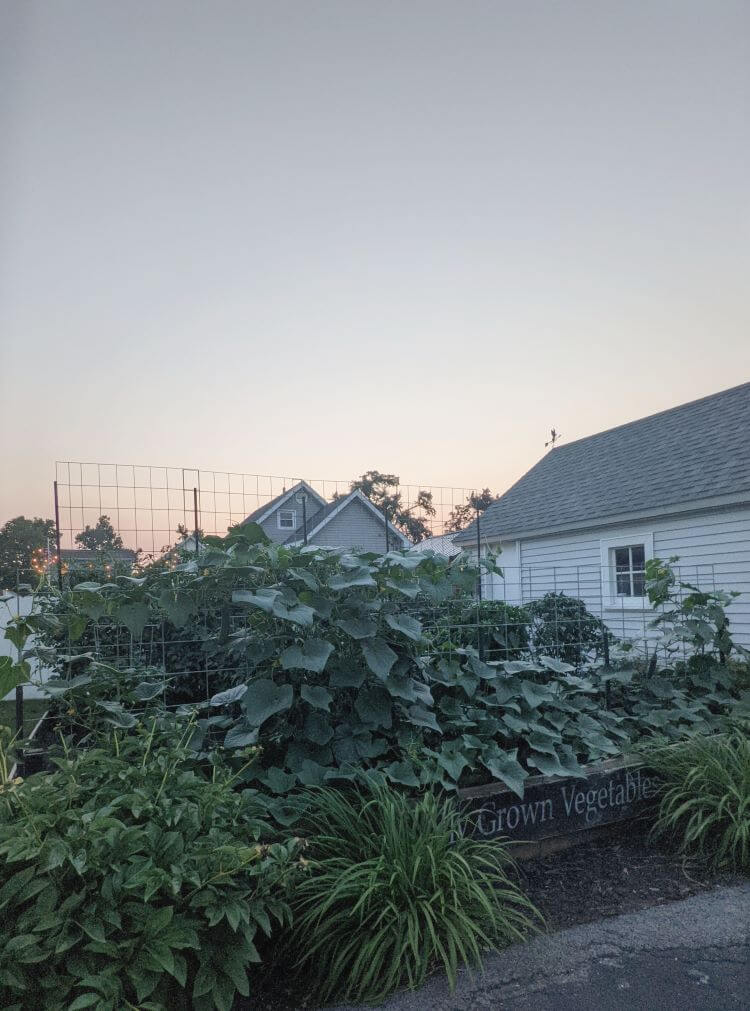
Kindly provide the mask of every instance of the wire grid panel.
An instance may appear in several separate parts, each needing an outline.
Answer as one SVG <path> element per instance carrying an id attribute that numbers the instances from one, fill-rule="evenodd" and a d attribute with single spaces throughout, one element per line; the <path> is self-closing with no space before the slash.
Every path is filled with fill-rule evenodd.
<path id="1" fill-rule="evenodd" d="M 197 526 L 205 534 L 225 535 L 229 526 L 242 521 L 302 480 L 298 475 L 276 476 L 148 465 L 94 463 L 58 461 L 55 473 L 57 487 L 62 549 L 75 549 L 78 545 L 74 538 L 88 526 L 95 526 L 100 516 L 106 515 L 126 547 L 156 557 L 178 540 L 178 526 L 192 532 L 196 526 L 195 498 L 197 497 Z M 465 504 L 475 489 L 470 488 L 400 483 L 388 492 L 400 495 L 400 507 L 423 521 L 431 537 L 443 534 L 454 509 Z M 351 490 L 352 480 L 304 478 L 327 503 Z M 425 504 L 424 493 L 429 495 L 429 505 Z"/>

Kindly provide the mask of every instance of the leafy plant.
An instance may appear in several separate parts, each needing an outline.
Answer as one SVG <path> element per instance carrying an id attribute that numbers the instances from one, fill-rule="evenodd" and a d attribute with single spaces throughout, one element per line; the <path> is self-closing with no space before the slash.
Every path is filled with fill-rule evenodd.
<path id="1" fill-rule="evenodd" d="M 257 933 L 271 934 L 272 922 L 287 923 L 286 882 L 293 870 L 295 842 L 269 844 L 261 841 L 264 825 L 249 793 L 235 793 L 233 778 L 219 763 L 208 780 L 192 765 L 183 741 L 169 745 L 159 742 L 152 732 L 113 736 L 75 758 L 61 757 L 56 772 L 3 784 L 0 800 L 0 907 L 4 928 L 0 943 L 0 1003 L 7 1009 L 117 1009 L 136 1006 L 145 1009 L 188 1008 L 229 1010 L 236 993 L 249 994 L 248 969 L 261 958 L 256 947 Z"/>
<path id="2" fill-rule="evenodd" d="M 407 796 L 383 785 L 371 784 L 362 791 L 341 792 L 328 789 L 315 790 L 301 829 L 307 840 L 306 872 L 294 892 L 293 948 L 297 953 L 299 971 L 312 981 L 317 996 L 324 1002 L 331 999 L 379 1001 L 399 986 L 418 987 L 433 968 L 443 967 L 453 987 L 460 964 L 481 965 L 483 949 L 499 947 L 522 938 L 538 914 L 510 876 L 512 863 L 503 845 L 476 841 L 461 834 L 460 816 L 454 805 L 427 792 L 413 803 Z"/>
<path id="3" fill-rule="evenodd" d="M 477 649 L 486 660 L 516 660 L 529 655 L 530 641 L 530 616 L 526 608 L 492 600 L 468 600 L 463 596 L 440 607 L 434 615 L 427 608 L 422 616 L 434 644 L 450 649 L 470 646 Z"/>
<path id="4" fill-rule="evenodd" d="M 533 649 L 537 655 L 543 654 L 555 657 L 575 666 L 603 656 L 605 628 L 603 622 L 589 611 L 582 600 L 559 593 L 550 592 L 543 597 L 527 604 L 526 608 L 531 618 L 530 636 Z"/>
<path id="5" fill-rule="evenodd" d="M 750 866 L 750 738 L 747 724 L 736 724 L 727 734 L 708 736 L 695 736 L 668 747 L 659 748 L 648 753 L 648 761 L 663 783 L 658 814 L 653 830 L 655 835 L 667 837 L 675 842 L 682 852 L 696 855 L 714 866 L 748 870 Z"/>
<path id="6" fill-rule="evenodd" d="M 700 667 L 707 660 L 725 663 L 733 650 L 747 658 L 750 654 L 743 648 L 735 645 L 730 634 L 730 623 L 725 609 L 740 594 L 736 591 L 705 590 L 678 578 L 671 564 L 680 560 L 677 556 L 671 556 L 668 563 L 656 557 L 647 561 L 645 573 L 647 594 L 652 605 L 661 609 L 649 626 L 659 628 L 662 632 L 661 646 L 667 654 L 680 652 L 684 653 L 686 646 Z"/>

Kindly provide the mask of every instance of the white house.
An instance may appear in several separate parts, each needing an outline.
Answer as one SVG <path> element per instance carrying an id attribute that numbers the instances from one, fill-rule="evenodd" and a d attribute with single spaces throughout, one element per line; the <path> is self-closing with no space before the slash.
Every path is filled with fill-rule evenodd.
<path id="1" fill-rule="evenodd" d="M 653 612 L 644 593 L 644 564 L 651 557 L 680 556 L 675 568 L 681 578 L 700 587 L 742 591 L 729 610 L 735 640 L 750 647 L 750 382 L 733 388 L 550 450 L 535 466 L 489 507 L 480 521 L 480 543 L 496 551 L 500 547 L 504 579 L 495 576 L 484 585 L 487 595 L 519 604 L 554 590 L 583 599 L 590 610 L 602 617 L 617 636 L 645 639 Z M 454 539 L 469 552 L 477 542 L 475 523 Z"/>
<path id="2" fill-rule="evenodd" d="M 411 547 L 408 538 L 390 522 L 386 525 L 385 517 L 373 503 L 358 489 L 328 502 L 305 481 L 300 481 L 277 497 L 254 511 L 243 522 L 256 522 L 273 542 L 294 545 L 302 544 L 305 540 L 310 544 L 380 552 Z"/>

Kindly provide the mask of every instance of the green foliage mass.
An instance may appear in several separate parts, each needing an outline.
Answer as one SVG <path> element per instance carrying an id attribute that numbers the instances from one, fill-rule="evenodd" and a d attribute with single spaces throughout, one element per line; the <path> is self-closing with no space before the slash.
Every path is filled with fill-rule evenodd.
<path id="1" fill-rule="evenodd" d="M 184 700 L 182 674 L 156 670 L 173 630 L 182 628 L 206 666 L 186 672 L 194 703 L 203 705 L 191 745 L 199 752 L 262 744 L 262 760 L 245 777 L 275 800 L 272 814 L 281 821 L 296 817 L 284 798 L 305 787 L 358 779 L 363 770 L 376 770 L 390 782 L 411 788 L 448 788 L 499 779 L 521 796 L 529 774 L 581 775 L 580 764 L 616 755 L 647 734 L 676 740 L 686 732 L 719 728 L 735 697 L 734 673 L 726 667 L 681 668 L 647 678 L 633 669 L 612 671 L 597 663 L 581 670 L 553 655 L 524 656 L 519 644 L 496 642 L 497 659 L 452 640 L 452 630 L 422 620 L 433 606 L 466 607 L 456 595 L 472 591 L 477 571 L 426 552 L 357 553 L 317 547 L 293 548 L 267 543 L 260 531 L 245 526 L 174 566 L 155 566 L 140 577 L 121 577 L 111 584 L 82 583 L 61 595 L 51 592 L 46 611 L 34 619 L 61 676 L 52 691 L 74 693 L 73 720 L 105 720 L 126 727 L 135 708 Z M 134 672 L 119 688 L 115 671 L 126 668 Z M 511 649 L 520 651 L 519 658 L 503 659 Z"/>
<path id="2" fill-rule="evenodd" d="M 589 611 L 582 600 L 559 593 L 551 592 L 525 606 L 530 622 L 529 634 L 535 653 L 543 655 L 550 655 L 577 666 L 602 656 L 604 651 L 604 635 L 606 630 L 603 622 Z"/>
<path id="3" fill-rule="evenodd" d="M 53 521 L 39 518 L 34 519 L 18 516 L 6 522 L 0 529 L 0 590 L 15 590 L 19 584 L 37 585 L 41 571 L 32 565 L 32 556 L 46 554 L 47 546 L 55 544 L 55 527 Z"/>
<path id="4" fill-rule="evenodd" d="M 235 792 L 232 775 L 219 762 L 208 779 L 194 768 L 183 741 L 160 741 L 152 732 L 109 737 L 76 757 L 59 758 L 55 772 L 4 784 L 0 798 L 0 1004 L 7 1009 L 118 1009 L 135 1006 L 153 1011 L 177 1008 L 230 1010 L 236 993 L 249 994 L 248 968 L 259 961 L 258 938 L 271 933 L 273 923 L 288 923 L 287 883 L 295 868 L 295 842 L 269 844 L 260 840 L 263 825 L 249 793 Z"/>
<path id="5" fill-rule="evenodd" d="M 716 867 L 750 870 L 750 723 L 737 723 L 727 734 L 706 737 L 697 735 L 669 747 L 663 747 L 647 753 L 647 760 L 662 782 L 660 805 L 653 831 L 655 835 L 668 838 L 685 854 L 694 855 Z"/>
<path id="6" fill-rule="evenodd" d="M 292 950 L 299 972 L 310 982 L 320 1001 L 378 1001 L 397 988 L 421 986 L 429 972 L 438 966 L 446 972 L 453 987 L 460 964 L 481 965 L 482 952 L 522 939 L 537 915 L 511 876 L 511 862 L 503 845 L 472 840 L 463 835 L 456 806 L 427 792 L 413 803 L 406 795 L 384 786 L 371 785 L 360 791 L 316 790 L 300 828 L 306 839 L 306 872 L 294 889 Z"/>

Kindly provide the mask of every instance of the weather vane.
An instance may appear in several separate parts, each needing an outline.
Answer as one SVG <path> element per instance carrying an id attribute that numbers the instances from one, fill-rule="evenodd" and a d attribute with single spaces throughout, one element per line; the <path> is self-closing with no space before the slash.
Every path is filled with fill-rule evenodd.
<path id="1" fill-rule="evenodd" d="M 551 437 L 545 444 L 545 448 L 550 446 L 553 448 L 558 440 L 561 438 L 561 434 L 557 432 L 555 428 L 551 428 Z"/>

